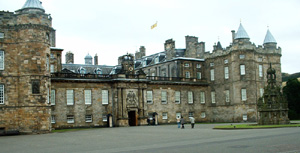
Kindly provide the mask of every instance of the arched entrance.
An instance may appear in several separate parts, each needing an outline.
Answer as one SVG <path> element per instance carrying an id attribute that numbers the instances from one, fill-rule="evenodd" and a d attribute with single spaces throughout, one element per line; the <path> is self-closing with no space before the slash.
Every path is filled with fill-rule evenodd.
<path id="1" fill-rule="evenodd" d="M 129 126 L 137 126 L 138 124 L 137 116 L 136 111 L 129 111 L 128 114 L 129 122 Z"/>

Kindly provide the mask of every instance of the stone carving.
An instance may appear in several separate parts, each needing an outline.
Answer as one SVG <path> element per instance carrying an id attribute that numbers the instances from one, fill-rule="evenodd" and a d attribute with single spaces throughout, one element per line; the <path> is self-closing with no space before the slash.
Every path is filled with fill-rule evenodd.
<path id="1" fill-rule="evenodd" d="M 129 91 L 129 94 L 128 92 L 126 100 L 127 103 L 127 107 L 137 107 L 138 106 L 137 102 L 137 98 L 135 93 L 133 91 Z"/>
<path id="2" fill-rule="evenodd" d="M 280 89 L 281 88 L 276 85 L 276 72 L 274 68 L 273 69 L 271 63 L 270 66 L 267 71 L 267 78 L 268 86 L 264 88 L 264 92 L 263 97 L 259 98 L 257 105 L 259 117 L 258 122 L 258 124 L 262 125 L 275 124 L 288 124 L 289 122 L 288 115 L 287 117 L 288 111 L 288 104 L 282 93 L 281 94 Z"/>

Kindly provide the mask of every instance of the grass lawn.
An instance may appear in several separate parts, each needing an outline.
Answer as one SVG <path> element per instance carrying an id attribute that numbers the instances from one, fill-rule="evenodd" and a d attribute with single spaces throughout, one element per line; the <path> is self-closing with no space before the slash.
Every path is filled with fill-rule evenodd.
<path id="1" fill-rule="evenodd" d="M 270 128 L 274 128 L 289 127 L 300 127 L 300 124 L 292 124 L 276 125 L 265 125 L 249 124 L 239 124 L 233 125 L 235 124 L 231 124 L 229 125 L 225 125 L 215 126 L 214 129 L 255 129 Z"/>

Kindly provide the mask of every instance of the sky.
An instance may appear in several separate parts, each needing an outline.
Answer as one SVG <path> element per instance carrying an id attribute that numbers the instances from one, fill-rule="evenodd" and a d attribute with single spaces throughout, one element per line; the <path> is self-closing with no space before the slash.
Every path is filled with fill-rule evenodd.
<path id="1" fill-rule="evenodd" d="M 164 42 L 169 39 L 174 39 L 176 48 L 185 48 L 185 36 L 197 36 L 199 41 L 205 42 L 206 47 L 206 51 L 212 51 L 214 43 L 220 41 L 223 48 L 229 46 L 232 40 L 231 30 L 237 30 L 241 22 L 250 37 L 250 41 L 258 45 L 262 45 L 268 28 L 276 40 L 278 45 L 282 50 L 281 67 L 283 72 L 292 74 L 300 71 L 300 30 L 300 0 L 188 0 L 87 0 L 83 1 L 77 0 L 41 0 L 46 13 L 51 15 L 53 19 L 52 24 L 53 28 L 56 29 L 56 47 L 64 49 L 63 54 L 63 64 L 65 60 L 65 53 L 70 50 L 74 53 L 75 64 L 84 64 L 84 57 L 88 54 L 93 56 L 97 53 L 99 65 L 117 65 L 117 61 L 118 57 L 128 53 L 134 54 L 138 50 L 140 46 L 145 46 L 147 56 L 159 52 L 164 51 Z M 21 8 L 25 4 L 26 0 L 0 0 L 0 10 L 13 12 Z M 157 23 L 157 27 L 151 30 L 151 25 Z"/>

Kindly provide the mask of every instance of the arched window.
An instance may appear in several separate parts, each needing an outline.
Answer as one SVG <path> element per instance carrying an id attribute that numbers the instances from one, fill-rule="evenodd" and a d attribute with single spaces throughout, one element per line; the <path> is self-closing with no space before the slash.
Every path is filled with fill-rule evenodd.
<path id="1" fill-rule="evenodd" d="M 86 69 L 82 67 L 81 66 L 78 70 L 79 73 L 82 74 L 86 74 Z"/>

